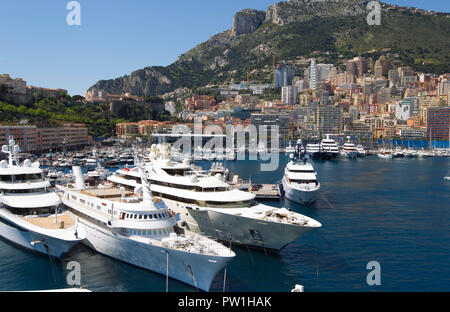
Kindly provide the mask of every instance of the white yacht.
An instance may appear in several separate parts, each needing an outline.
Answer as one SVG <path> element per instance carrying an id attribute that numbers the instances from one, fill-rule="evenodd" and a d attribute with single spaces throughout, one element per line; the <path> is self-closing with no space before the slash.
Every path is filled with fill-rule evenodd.
<path id="1" fill-rule="evenodd" d="M 414 150 L 409 148 L 404 151 L 405 157 L 410 158 L 417 158 L 418 156 L 417 152 Z"/>
<path id="2" fill-rule="evenodd" d="M 9 241 L 27 249 L 49 256 L 60 258 L 85 237 L 83 231 L 79 229 L 77 219 L 69 212 L 60 210 L 61 201 L 57 194 L 50 190 L 50 182 L 43 179 L 43 172 L 39 167 L 39 163 L 32 164 L 30 160 L 26 160 L 20 166 L 15 156 L 19 151 L 19 147 L 10 136 L 9 145 L 2 146 L 2 152 L 9 156 L 9 161 L 4 160 L 0 161 L 0 236 Z"/>
<path id="3" fill-rule="evenodd" d="M 335 141 L 331 138 L 331 135 L 327 134 L 325 139 L 322 140 L 320 147 L 320 158 L 326 160 L 336 159 L 339 154 L 339 148 Z"/>
<path id="4" fill-rule="evenodd" d="M 378 157 L 382 158 L 383 159 L 392 159 L 394 158 L 393 153 L 393 151 L 388 149 L 383 149 L 378 153 Z"/>
<path id="5" fill-rule="evenodd" d="M 285 197 L 291 201 L 304 205 L 308 205 L 314 202 L 320 189 L 320 184 L 317 180 L 317 175 L 312 165 L 307 162 L 306 158 L 302 158 L 298 152 L 291 154 L 290 161 L 286 166 L 284 175 L 282 181 Z"/>
<path id="6" fill-rule="evenodd" d="M 405 153 L 403 149 L 400 147 L 396 147 L 396 148 L 393 152 L 393 158 L 403 158 L 405 157 Z"/>
<path id="7" fill-rule="evenodd" d="M 76 185 L 59 186 L 63 203 L 75 214 L 80 218 L 80 223 L 86 234 L 85 244 L 100 253 L 133 265 L 162 274 L 208 292 L 215 276 L 235 257 L 235 253 L 230 249 L 215 241 L 200 235 L 176 227 L 176 218 L 163 202 L 152 197 L 149 185 L 143 170 L 139 167 L 139 173 L 143 183 L 131 192 L 126 192 L 124 188 L 118 188 L 102 185 L 88 188 L 84 185 L 83 176 L 79 167 L 74 167 Z"/>
<path id="8" fill-rule="evenodd" d="M 162 199 L 172 211 L 180 215 L 181 220 L 180 225 L 188 229 L 211 236 L 220 240 L 248 246 L 270 250 L 279 251 L 293 241 L 312 230 L 321 227 L 320 223 L 306 216 L 283 209 L 276 208 L 255 202 L 255 194 L 231 188 L 224 180 L 222 175 L 211 176 L 206 173 L 195 170 L 188 162 L 182 163 L 171 161 L 165 153 L 166 148 L 153 146 L 150 157 L 151 161 L 146 167 L 151 186 L 151 190 L 154 196 Z M 116 174 L 107 179 L 115 185 L 124 186 L 131 190 L 140 185 L 141 181 L 138 170 L 138 169 L 119 170 Z"/>
<path id="9" fill-rule="evenodd" d="M 306 148 L 306 152 L 310 157 L 315 159 L 319 158 L 320 154 L 320 144 L 316 143 L 309 143 L 311 144 L 307 144 Z"/>
<path id="10" fill-rule="evenodd" d="M 357 157 L 363 158 L 366 157 L 367 153 L 363 146 L 362 145 L 358 145 L 356 148 L 357 153 Z"/>
<path id="11" fill-rule="evenodd" d="M 344 144 L 341 152 L 341 156 L 346 157 L 353 159 L 357 158 L 358 153 L 357 148 L 355 144 L 351 142 L 350 137 L 351 136 L 347 137 L 348 141 Z"/>

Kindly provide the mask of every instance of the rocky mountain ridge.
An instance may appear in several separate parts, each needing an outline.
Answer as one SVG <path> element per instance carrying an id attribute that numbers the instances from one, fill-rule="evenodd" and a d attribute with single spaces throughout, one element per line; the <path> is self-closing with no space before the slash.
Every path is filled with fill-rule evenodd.
<path id="1" fill-rule="evenodd" d="M 436 71 L 449 70 L 449 64 L 444 55 L 450 55 L 449 35 L 450 25 L 448 14 L 429 12 L 413 8 L 402 8 L 382 3 L 383 22 L 381 26 L 368 27 L 366 19 L 368 13 L 367 0 L 291 0 L 274 4 L 265 11 L 249 9 L 237 13 L 234 17 L 232 27 L 228 30 L 213 36 L 179 57 L 174 63 L 166 67 L 148 67 L 116 79 L 100 81 L 90 88 L 87 94 L 91 96 L 108 93 L 116 94 L 125 93 L 142 96 L 160 95 L 178 88 L 201 86 L 243 78 L 249 70 L 260 69 L 271 64 L 274 55 L 279 59 L 294 59 L 299 56 L 304 56 L 316 51 L 326 51 L 348 55 L 357 55 L 358 51 L 365 50 L 390 48 L 400 53 L 403 59 L 419 69 L 423 68 Z M 430 65 L 420 67 L 420 60 L 431 60 Z"/>

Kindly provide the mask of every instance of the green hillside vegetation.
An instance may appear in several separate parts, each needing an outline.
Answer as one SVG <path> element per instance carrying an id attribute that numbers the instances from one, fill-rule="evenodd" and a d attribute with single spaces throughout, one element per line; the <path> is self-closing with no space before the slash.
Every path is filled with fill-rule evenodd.
<path id="1" fill-rule="evenodd" d="M 64 96 L 59 99 L 55 99 L 50 97 L 46 99 L 38 99 L 34 103 L 27 106 L 23 105 L 17 106 L 0 101 L 0 123 L 14 125 L 26 121 L 26 123 L 40 127 L 54 127 L 66 123 L 81 123 L 86 124 L 89 130 L 89 134 L 97 138 L 108 137 L 115 134 L 115 124 L 123 122 L 136 122 L 147 119 L 159 120 L 162 121 L 175 120 L 166 111 L 156 114 L 149 106 L 138 103 L 124 106 L 120 112 L 120 116 L 111 113 L 109 109 L 109 105 L 105 103 L 96 103 L 82 102 L 82 96 Z M 149 99 L 150 102 L 154 99 Z"/>
<path id="2" fill-rule="evenodd" d="M 450 52 L 450 20 L 447 14 L 442 13 L 426 14 L 425 12 L 385 5 L 380 26 L 368 26 L 366 13 L 357 16 L 313 17 L 305 21 L 292 22 L 282 26 L 266 22 L 253 33 L 232 37 L 230 31 L 219 34 L 189 51 L 168 67 L 147 67 L 159 72 L 170 80 L 170 83 L 161 83 L 152 76 L 145 76 L 145 70 L 139 70 L 129 76 L 97 83 L 93 88 L 104 89 L 111 93 L 119 93 L 130 92 L 136 95 L 158 95 L 184 87 L 196 87 L 212 84 L 228 83 L 232 78 L 236 81 L 246 80 L 247 72 L 257 69 L 261 73 L 256 76 L 261 82 L 270 83 L 272 78 L 270 74 L 273 55 L 280 61 L 294 60 L 300 57 L 310 57 L 314 51 L 328 52 L 326 61 L 338 65 L 343 60 L 362 54 L 367 55 L 366 51 L 376 51 L 369 56 L 379 57 L 385 49 L 390 49 L 391 53 L 398 54 L 397 65 L 412 66 L 415 71 L 439 74 L 450 72 L 449 56 Z M 133 82 L 137 76 L 147 88 L 136 88 Z M 218 59 L 224 60 L 221 66 L 213 66 Z"/>
<path id="3" fill-rule="evenodd" d="M 0 123 L 5 124 L 17 124 L 22 121 L 26 120 L 28 124 L 40 127 L 55 127 L 64 123 L 82 123 L 87 125 L 89 130 L 89 134 L 95 137 L 107 137 L 115 134 L 115 123 L 127 121 L 109 113 L 109 108 L 107 105 L 87 104 L 74 103 L 69 97 L 59 100 L 49 98 L 41 100 L 29 106 L 16 106 L 4 102 L 0 102 Z"/>

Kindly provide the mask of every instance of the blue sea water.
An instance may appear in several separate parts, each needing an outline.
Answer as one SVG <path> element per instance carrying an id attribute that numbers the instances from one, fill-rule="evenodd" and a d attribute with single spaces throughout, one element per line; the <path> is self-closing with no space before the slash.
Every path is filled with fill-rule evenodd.
<path id="1" fill-rule="evenodd" d="M 303 284 L 307 291 L 450 291 L 450 183 L 443 180 L 450 170 L 450 158 L 384 160 L 376 157 L 367 157 L 366 159 L 314 162 L 322 188 L 318 201 L 312 207 L 303 207 L 289 202 L 279 201 L 266 203 L 278 207 L 285 206 L 316 219 L 324 226 L 308 234 L 291 244 L 279 254 L 269 254 L 259 251 L 232 246 L 237 256 L 227 267 L 226 287 L 227 291 L 265 291 L 288 292 L 297 284 Z M 46 257 L 30 253 L 0 239 L 0 290 L 28 290 L 61 288 L 66 287 L 67 263 L 74 260 L 80 262 L 82 284 L 94 291 L 165 291 L 165 277 L 129 265 L 98 254 L 83 246 L 76 247 L 62 261 L 52 262 Z M 247 180 L 250 176 L 253 183 L 275 183 L 281 180 L 287 157 L 281 154 L 280 165 L 276 172 L 260 172 L 260 161 L 248 161 L 224 162 L 229 170 Z M 378 261 L 381 266 L 381 286 L 369 287 L 366 280 L 369 271 L 366 267 L 370 261 Z M 196 291 L 191 287 L 170 279 L 169 291 Z M 224 275 L 222 271 L 216 278 L 212 291 L 222 291 Z M 207 162 L 197 163 L 206 168 L 211 164 Z"/>

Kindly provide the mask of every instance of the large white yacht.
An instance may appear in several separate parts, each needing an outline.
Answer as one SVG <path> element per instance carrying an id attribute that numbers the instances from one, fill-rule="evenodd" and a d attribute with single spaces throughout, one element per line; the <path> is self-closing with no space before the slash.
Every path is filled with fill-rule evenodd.
<path id="1" fill-rule="evenodd" d="M 320 149 L 321 151 L 320 144 L 318 143 L 309 143 L 311 144 L 307 144 L 306 148 L 306 152 L 310 157 L 315 159 L 320 157 Z"/>
<path id="2" fill-rule="evenodd" d="M 347 137 L 348 141 L 344 144 L 341 152 L 341 156 L 346 157 L 353 159 L 357 158 L 358 154 L 357 148 L 355 144 L 351 142 L 350 137 L 351 136 Z"/>
<path id="3" fill-rule="evenodd" d="M 98 252 L 133 265 L 165 275 L 205 291 L 209 291 L 213 278 L 236 256 L 232 250 L 213 240 L 177 227 L 177 222 L 175 217 L 163 202 L 152 197 L 148 182 L 143 170 L 139 168 L 142 184 L 131 192 L 126 192 L 125 188 L 118 188 L 102 185 L 87 188 L 84 183 L 80 167 L 73 167 L 76 178 L 76 185 L 57 186 L 62 191 L 61 198 L 64 204 L 75 214 L 80 218 L 80 223 L 86 234 L 85 244 Z"/>
<path id="4" fill-rule="evenodd" d="M 323 159 L 328 160 L 337 158 L 339 154 L 339 148 L 335 141 L 331 138 L 331 135 L 327 134 L 325 139 L 323 139 L 320 146 L 321 148 L 320 154 L 320 158 Z"/>
<path id="5" fill-rule="evenodd" d="M 291 201 L 304 205 L 308 205 L 316 200 L 318 192 L 320 189 L 320 184 L 317 180 L 316 172 L 311 164 L 307 162 L 306 158 L 302 157 L 300 146 L 298 145 L 296 153 L 290 155 L 290 161 L 286 166 L 284 175 L 282 181 L 285 197 Z"/>
<path id="6" fill-rule="evenodd" d="M 61 257 L 84 238 L 83 231 L 79 229 L 77 220 L 70 212 L 60 210 L 61 201 L 57 194 L 50 190 L 50 182 L 43 179 L 43 172 L 39 167 L 39 163 L 33 163 L 29 160 L 25 160 L 22 165 L 19 165 L 16 155 L 20 150 L 11 136 L 8 144 L 2 147 L 2 152 L 8 155 L 9 161 L 4 160 L 0 161 L 0 236 L 13 243 L 30 250 L 57 258 Z"/>
<path id="7" fill-rule="evenodd" d="M 255 195 L 251 193 L 233 189 L 226 183 L 221 175 L 211 176 L 204 172 L 195 170 L 187 161 L 183 163 L 171 161 L 167 148 L 163 146 L 153 146 L 149 162 L 146 167 L 151 186 L 151 190 L 154 196 L 163 200 L 172 211 L 180 215 L 181 220 L 180 225 L 188 229 L 211 236 L 220 240 L 268 250 L 279 251 L 293 241 L 312 230 L 321 227 L 320 223 L 304 215 L 261 204 L 255 201 Z M 140 185 L 142 181 L 137 168 L 131 169 L 119 170 L 116 175 L 109 177 L 109 181 L 116 185 L 124 186 L 131 190 Z"/>

